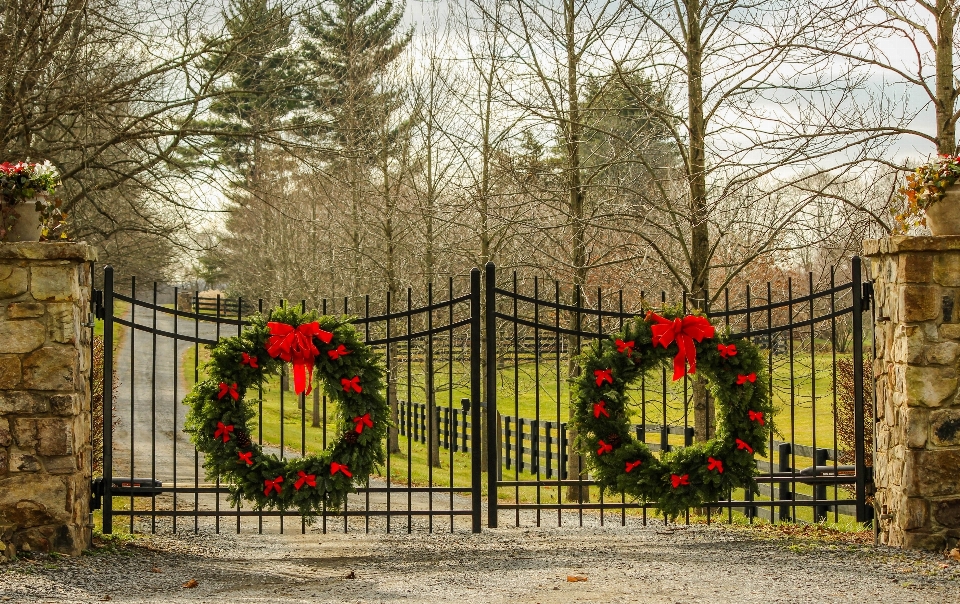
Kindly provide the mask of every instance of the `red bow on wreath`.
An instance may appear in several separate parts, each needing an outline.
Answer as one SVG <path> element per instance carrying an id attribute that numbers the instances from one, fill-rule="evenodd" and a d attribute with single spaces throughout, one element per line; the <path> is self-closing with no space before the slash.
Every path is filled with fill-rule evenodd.
<path id="1" fill-rule="evenodd" d="M 245 352 L 241 352 L 241 365 L 248 365 L 252 368 L 258 368 L 258 361 L 256 356 L 252 356 Z"/>
<path id="2" fill-rule="evenodd" d="M 239 459 L 237 463 L 245 463 L 248 465 L 253 465 L 252 454 L 254 453 L 251 451 L 247 452 L 238 452 Z"/>
<path id="3" fill-rule="evenodd" d="M 366 413 L 366 414 L 362 416 L 354 417 L 353 420 L 356 425 L 356 432 L 360 435 L 365 427 L 372 428 L 373 424 L 372 420 L 370 417 L 370 413 Z"/>
<path id="4" fill-rule="evenodd" d="M 234 431 L 234 425 L 226 425 L 222 422 L 218 422 L 217 426 L 218 426 L 214 434 L 214 438 L 218 439 L 222 437 L 224 443 L 228 442 L 230 439 L 228 434 Z"/>
<path id="5" fill-rule="evenodd" d="M 332 349 L 327 351 L 328 355 L 332 360 L 336 360 L 343 356 L 350 354 L 350 351 L 343 344 L 339 344 L 336 349 Z"/>
<path id="6" fill-rule="evenodd" d="M 316 476 L 313 474 L 307 474 L 302 470 L 298 472 L 300 478 L 294 483 L 295 489 L 299 491 L 301 487 L 305 484 L 312 487 L 316 487 Z"/>
<path id="7" fill-rule="evenodd" d="M 642 461 L 638 460 L 633 462 L 628 462 L 630 461 L 625 462 L 626 466 L 625 467 L 625 473 L 629 473 L 634 469 L 640 465 Z"/>
<path id="8" fill-rule="evenodd" d="M 737 450 L 745 450 L 752 455 L 754 452 L 753 448 L 747 443 L 741 439 L 737 438 L 735 441 L 737 445 Z"/>
<path id="9" fill-rule="evenodd" d="M 694 343 L 714 336 L 715 330 L 706 318 L 692 315 L 671 320 L 658 315 L 650 310 L 646 316 L 646 320 L 656 322 L 651 326 L 653 346 L 661 345 L 665 348 L 675 341 L 678 348 L 678 352 L 674 359 L 674 381 L 678 380 L 687 373 L 696 374 L 696 349 Z"/>
<path id="10" fill-rule="evenodd" d="M 726 345 L 722 344 L 718 344 L 718 350 L 721 358 L 726 358 L 734 356 L 737 354 L 737 349 L 734 344 Z"/>
<path id="11" fill-rule="evenodd" d="M 747 412 L 750 421 L 757 421 L 761 425 L 765 425 L 763 414 L 763 412 L 756 412 L 751 410 Z"/>
<path id="12" fill-rule="evenodd" d="M 338 471 L 342 473 L 349 478 L 352 478 L 352 474 L 349 470 L 348 466 L 337 462 L 331 462 L 331 475 L 335 475 Z"/>
<path id="13" fill-rule="evenodd" d="M 312 385 L 314 358 L 319 352 L 313 342 L 313 337 L 316 337 L 325 343 L 329 344 L 333 337 L 333 333 L 321 330 L 317 321 L 303 324 L 295 328 L 288 324 L 276 322 L 267 322 L 271 335 L 267 343 L 267 351 L 271 356 L 293 364 L 295 391 L 298 395 L 305 392 L 309 394 L 312 390 Z"/>
<path id="14" fill-rule="evenodd" d="M 605 407 L 605 401 L 601 400 L 593 405 L 593 414 L 595 418 L 599 418 L 601 414 L 609 418 L 609 414 Z"/>
<path id="15" fill-rule="evenodd" d="M 266 496 L 270 495 L 271 491 L 275 489 L 276 493 L 279 495 L 281 492 L 281 487 L 280 485 L 283 481 L 283 476 L 279 476 L 274 479 L 265 479 L 264 482 L 265 485 L 264 494 Z"/>
<path id="16" fill-rule="evenodd" d="M 223 398 L 228 394 L 236 401 L 240 397 L 237 388 L 237 383 L 235 382 L 230 385 L 222 381 L 219 385 L 219 391 L 217 396 L 218 400 Z"/>
<path id="17" fill-rule="evenodd" d="M 343 388 L 344 392 L 348 392 L 348 393 L 352 391 L 358 393 L 362 392 L 362 388 L 360 385 L 360 380 L 359 376 L 355 376 L 352 378 L 341 378 L 341 384 Z"/>
<path id="18" fill-rule="evenodd" d="M 718 473 L 722 474 L 724 470 L 723 469 L 722 461 L 718 459 L 714 459 L 713 457 L 708 457 L 708 471 L 716 470 Z"/>
<path id="19" fill-rule="evenodd" d="M 599 456 L 613 451 L 613 446 L 605 442 L 603 439 L 598 440 L 599 447 L 597 451 L 597 455 Z"/>
<path id="20" fill-rule="evenodd" d="M 736 385 L 742 385 L 749 381 L 751 383 L 756 383 L 756 373 L 750 373 L 746 375 L 738 374 Z"/>
<path id="21" fill-rule="evenodd" d="M 681 486 L 689 486 L 689 475 L 685 474 L 681 476 L 674 474 L 671 477 L 672 487 L 675 489 Z"/>
<path id="22" fill-rule="evenodd" d="M 599 370 L 595 370 L 594 373 L 596 380 L 596 384 L 599 388 L 605 381 L 612 385 L 613 384 L 612 369 L 601 369 Z"/>
<path id="23" fill-rule="evenodd" d="M 615 344 L 619 353 L 622 354 L 626 353 L 628 357 L 632 356 L 633 351 L 635 343 L 634 341 L 627 341 L 625 342 L 620 339 L 615 340 Z"/>

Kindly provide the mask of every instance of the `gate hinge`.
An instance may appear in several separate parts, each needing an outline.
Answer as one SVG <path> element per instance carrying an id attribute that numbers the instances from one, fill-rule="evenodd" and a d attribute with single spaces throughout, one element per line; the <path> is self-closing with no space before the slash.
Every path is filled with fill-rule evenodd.
<path id="1" fill-rule="evenodd" d="M 91 301 L 94 317 L 102 320 L 104 317 L 103 292 L 102 290 L 94 289 Z"/>
<path id="2" fill-rule="evenodd" d="M 874 295 L 874 291 L 873 282 L 864 282 L 862 285 L 862 295 L 861 293 L 862 310 L 865 311 L 870 310 Z"/>

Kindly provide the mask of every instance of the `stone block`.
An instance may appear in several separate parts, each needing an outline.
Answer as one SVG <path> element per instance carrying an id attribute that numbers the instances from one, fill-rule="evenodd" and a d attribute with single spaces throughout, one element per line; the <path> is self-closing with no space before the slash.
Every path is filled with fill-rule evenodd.
<path id="1" fill-rule="evenodd" d="M 8 473 L 9 469 L 9 462 L 8 457 L 7 450 L 3 448 L 0 448 L 0 477 L 4 476 Z"/>
<path id="2" fill-rule="evenodd" d="M 9 446 L 12 444 L 13 440 L 12 434 L 10 430 L 8 421 L 4 418 L 0 417 L 0 447 L 4 448 Z"/>
<path id="3" fill-rule="evenodd" d="M 899 276 L 900 282 L 919 283 L 929 283 L 933 275 L 934 259 L 934 254 L 918 253 L 912 253 L 899 255 Z"/>
<path id="4" fill-rule="evenodd" d="M 941 297 L 939 287 L 926 285 L 904 285 L 900 287 L 898 320 L 906 322 L 918 322 L 938 319 L 940 312 Z"/>
<path id="5" fill-rule="evenodd" d="M 905 372 L 907 404 L 911 406 L 920 406 L 935 407 L 951 404 L 957 392 L 958 382 L 955 369 L 949 368 L 908 366 Z M 26 368 L 24 372 L 26 377 Z"/>
<path id="6" fill-rule="evenodd" d="M 947 528 L 956 529 L 960 529 L 960 497 L 937 501 L 933 505 L 933 519 L 940 525 Z"/>
<path id="7" fill-rule="evenodd" d="M 74 509 L 74 489 L 68 477 L 37 475 L 8 478 L 0 482 L 0 517 L 19 526 L 36 526 L 71 521 Z"/>
<path id="8" fill-rule="evenodd" d="M 46 472 L 57 475 L 74 473 L 80 469 L 79 462 L 79 458 L 75 455 L 67 455 L 65 456 L 44 457 L 43 462 L 43 467 Z"/>
<path id="9" fill-rule="evenodd" d="M 937 254 L 933 270 L 933 278 L 935 282 L 942 286 L 949 287 L 960 287 L 960 254 L 951 253 L 945 254 Z"/>
<path id="10" fill-rule="evenodd" d="M 10 466 L 15 472 L 26 473 L 35 473 L 40 471 L 42 467 L 38 458 L 32 451 L 24 451 L 14 447 L 9 449 Z M 2 517 L 2 511 L 0 511 L 0 517 Z"/>
<path id="11" fill-rule="evenodd" d="M 28 353 L 42 346 L 45 340 L 45 329 L 40 321 L 32 320 L 21 320 L 17 321 L 0 321 L 0 354 L 21 354 Z"/>
<path id="12" fill-rule="evenodd" d="M 22 383 L 24 388 L 39 390 L 73 390 L 77 384 L 76 353 L 74 347 L 62 346 L 47 346 L 37 350 L 23 358 L 23 374 Z"/>
<path id="13" fill-rule="evenodd" d="M 931 435 L 932 444 L 942 447 L 955 446 L 960 446 L 960 410 L 939 410 L 931 413 L 930 419 Z"/>
<path id="14" fill-rule="evenodd" d="M 902 540 L 902 547 L 909 549 L 920 549 L 932 551 L 943 551 L 945 544 L 945 536 L 940 533 L 932 533 L 924 531 L 911 531 L 903 533 Z"/>
<path id="15" fill-rule="evenodd" d="M 35 450 L 38 442 L 37 437 L 37 420 L 33 419 L 28 419 L 20 418 L 13 421 L 13 435 L 14 443 L 20 448 L 29 451 Z"/>
<path id="16" fill-rule="evenodd" d="M 26 269 L 6 264 L 0 264 L 0 299 L 6 299 L 16 297 L 26 293 L 28 286 L 28 273 Z"/>
<path id="17" fill-rule="evenodd" d="M 21 365 L 19 357 L 14 355 L 0 355 L 0 389 L 13 389 L 19 386 L 21 378 Z"/>
<path id="18" fill-rule="evenodd" d="M 926 345 L 926 341 L 923 331 L 916 325 L 899 325 L 896 329 L 893 340 L 891 360 L 898 363 L 918 364 L 922 361 Z"/>
<path id="19" fill-rule="evenodd" d="M 73 439 L 73 432 L 72 421 L 57 418 L 37 420 L 39 442 L 38 453 L 43 456 L 59 456 L 70 455 L 74 454 Z"/>
<path id="20" fill-rule="evenodd" d="M 40 301 L 70 301 L 79 299 L 79 283 L 77 275 L 77 268 L 71 264 L 50 266 L 33 266 L 30 271 L 31 281 L 31 293 L 34 299 Z"/>
<path id="21" fill-rule="evenodd" d="M 40 394 L 18 390 L 14 390 L 4 391 L 0 390 L 0 415 L 11 414 L 37 414 L 49 412 L 49 402 L 48 397 Z"/>
<path id="22" fill-rule="evenodd" d="M 946 449 L 940 450 L 906 451 L 902 483 L 904 494 L 910 497 L 934 497 L 955 496 L 960 488 L 957 481 L 960 474 L 960 449 Z"/>
<path id="23" fill-rule="evenodd" d="M 37 318 L 43 316 L 45 311 L 43 303 L 31 302 L 16 302 L 8 305 L 7 310 L 7 318 L 12 319 Z"/>
<path id="24" fill-rule="evenodd" d="M 960 340 L 960 324 L 944 324 L 939 326 L 939 338 L 946 340 Z"/>
<path id="25" fill-rule="evenodd" d="M 950 341 L 932 345 L 928 345 L 923 354 L 927 363 L 939 365 L 955 365 L 960 354 L 960 344 Z"/>
<path id="26" fill-rule="evenodd" d="M 901 500 L 898 509 L 896 520 L 901 529 L 906 530 L 911 530 L 925 528 L 929 522 L 929 504 L 925 499 L 908 497 Z"/>
<path id="27" fill-rule="evenodd" d="M 908 448 L 915 449 L 921 449 L 925 447 L 927 441 L 928 419 L 929 410 L 921 408 L 912 408 L 908 407 L 901 409 L 902 415 L 900 421 L 904 436 L 903 441 Z"/>
<path id="28" fill-rule="evenodd" d="M 71 416 L 79 414 L 83 411 L 81 398 L 81 394 L 57 394 L 49 397 L 49 404 L 50 412 L 56 415 L 65 416 Z"/>
<path id="29" fill-rule="evenodd" d="M 52 303 L 47 305 L 47 314 L 46 321 L 48 341 L 67 344 L 75 343 L 77 334 L 79 331 L 79 325 L 75 318 L 74 305 L 71 303 Z"/>

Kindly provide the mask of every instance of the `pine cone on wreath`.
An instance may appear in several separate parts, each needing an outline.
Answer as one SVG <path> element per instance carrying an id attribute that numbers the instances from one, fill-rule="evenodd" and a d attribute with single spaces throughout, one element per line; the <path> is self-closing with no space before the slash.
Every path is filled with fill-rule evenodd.
<path id="1" fill-rule="evenodd" d="M 612 433 L 607 437 L 606 442 L 615 448 L 619 446 L 622 442 L 621 438 L 617 433 Z"/>
<path id="2" fill-rule="evenodd" d="M 359 435 L 353 430 L 351 430 L 344 433 L 343 440 L 349 444 L 357 444 Z"/>
<path id="3" fill-rule="evenodd" d="M 237 442 L 237 446 L 241 449 L 247 449 L 251 446 L 252 442 L 249 434 L 243 431 L 238 431 L 235 435 Z"/>

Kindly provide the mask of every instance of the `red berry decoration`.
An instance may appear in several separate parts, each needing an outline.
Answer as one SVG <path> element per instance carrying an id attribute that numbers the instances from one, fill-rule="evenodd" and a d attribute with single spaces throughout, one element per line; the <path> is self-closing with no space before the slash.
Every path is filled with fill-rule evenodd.
<path id="1" fill-rule="evenodd" d="M 575 380 L 575 404 L 573 426 L 581 438 L 583 454 L 587 457 L 593 479 L 606 490 L 627 495 L 641 501 L 654 503 L 666 514 L 674 517 L 685 510 L 727 498 L 732 489 L 742 488 L 758 493 L 754 477 L 757 472 L 753 454 L 764 455 L 773 410 L 768 389 L 764 387 L 765 365 L 761 351 L 747 339 L 730 340 L 727 335 L 719 334 L 704 316 L 649 312 L 626 323 L 623 332 L 595 343 L 581 355 L 582 372 Z M 695 372 L 704 377 L 717 405 L 717 438 L 654 456 L 645 443 L 637 441 L 631 433 L 628 390 L 648 371 L 665 365 L 672 367 L 674 380 Z"/>

